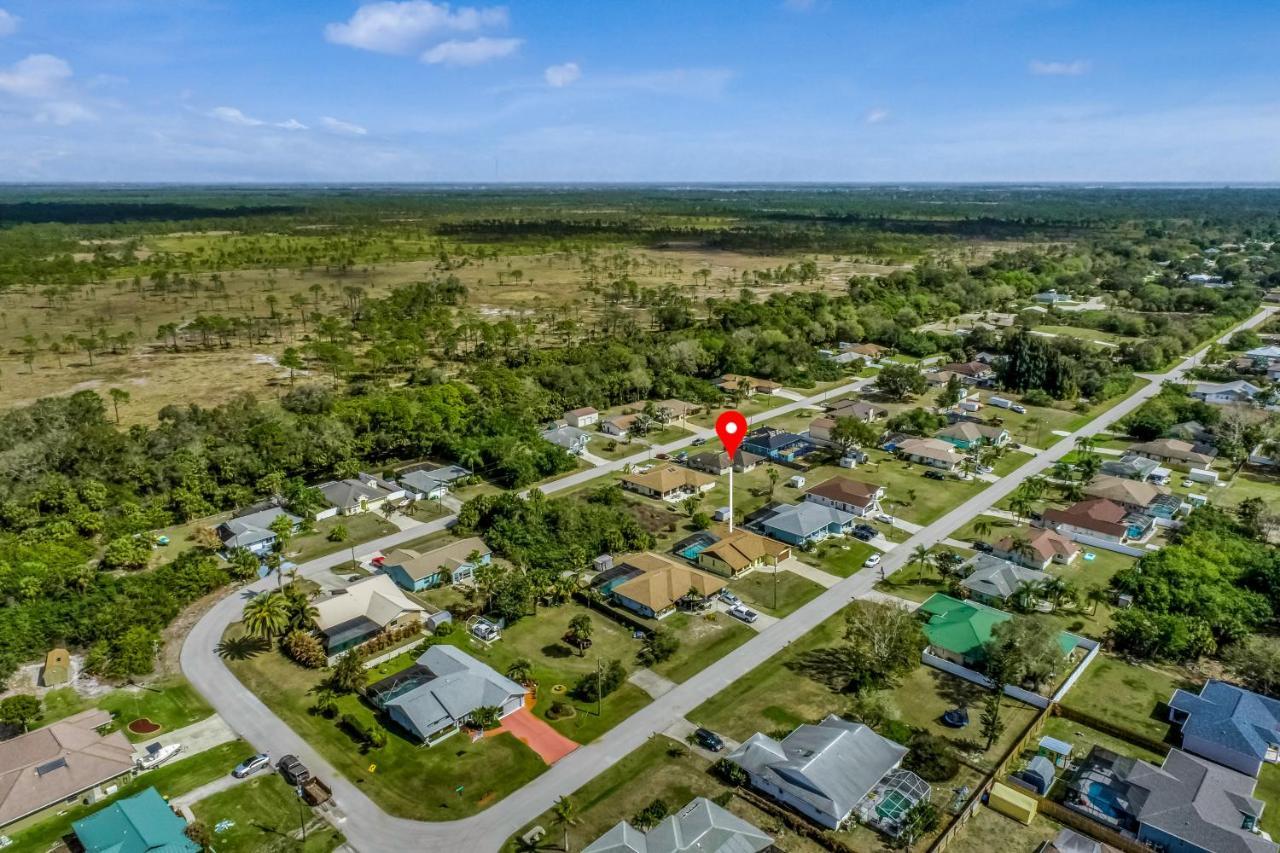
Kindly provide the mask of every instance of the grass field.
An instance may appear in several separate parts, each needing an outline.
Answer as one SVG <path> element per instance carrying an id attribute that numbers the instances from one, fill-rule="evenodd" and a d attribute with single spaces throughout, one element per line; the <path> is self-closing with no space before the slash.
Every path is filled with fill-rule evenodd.
<path id="1" fill-rule="evenodd" d="M 142 742 L 203 720 L 212 714 L 213 710 L 195 690 L 184 679 L 178 678 L 140 687 L 121 688 L 93 698 L 82 697 L 70 687 L 60 688 L 47 692 L 44 698 L 45 712 L 40 724 L 47 724 L 92 707 L 98 707 L 115 715 L 111 728 L 122 730 L 131 741 Z M 130 721 L 144 716 L 163 727 L 160 733 L 136 735 L 125 728 Z"/>
<path id="2" fill-rule="evenodd" d="M 984 806 L 979 809 L 946 849 L 952 853 L 988 853 L 995 850 L 1004 853 L 1031 853 L 1038 850 L 1043 843 L 1053 838 L 1062 829 L 1061 825 L 1044 816 L 1036 816 L 1029 827 Z"/>
<path id="3" fill-rule="evenodd" d="M 755 633 L 752 629 L 733 618 L 722 614 L 712 614 L 700 616 L 683 613 L 677 613 L 662 620 L 661 628 L 675 632 L 681 641 L 680 648 L 673 657 L 651 668 L 659 674 L 675 682 L 684 681 L 750 639 Z"/>
<path id="4" fill-rule="evenodd" d="M 785 616 L 823 592 L 823 586 L 790 571 L 782 570 L 775 573 L 770 571 L 756 571 L 730 584 L 730 589 L 752 607 L 770 615 Z"/>
<path id="5" fill-rule="evenodd" d="M 197 802 L 192 809 L 195 816 L 212 830 L 222 820 L 234 821 L 234 826 L 214 836 L 214 847 L 222 853 L 328 853 L 344 842 L 343 835 L 305 806 L 293 789 L 276 773 L 255 776 L 232 788 Z M 301 841 L 304 824 L 306 828 L 306 842 Z"/>
<path id="6" fill-rule="evenodd" d="M 1157 668 L 1152 665 L 1134 665 L 1109 655 L 1099 655 L 1064 698 L 1062 705 L 1099 718 L 1156 740 L 1163 740 L 1169 734 L 1169 724 L 1164 714 L 1166 704 L 1176 688 L 1198 689 L 1197 685 L 1177 671 Z"/>
<path id="7" fill-rule="evenodd" d="M 176 760 L 123 782 L 116 793 L 91 805 L 80 803 L 69 807 L 61 803 L 47 811 L 7 826 L 3 832 L 14 842 L 13 851 L 46 851 L 54 847 L 62 837 L 71 831 L 71 824 L 122 798 L 134 795 L 153 786 L 166 798 L 181 795 L 225 776 L 253 750 L 245 742 L 236 740 L 213 748 L 187 758 Z"/>

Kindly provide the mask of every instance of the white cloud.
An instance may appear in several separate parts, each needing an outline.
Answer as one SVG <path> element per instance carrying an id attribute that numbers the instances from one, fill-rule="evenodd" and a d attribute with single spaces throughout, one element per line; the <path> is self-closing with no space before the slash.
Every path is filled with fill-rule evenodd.
<path id="1" fill-rule="evenodd" d="M 868 111 L 865 117 L 866 124 L 878 124 L 889 118 L 890 114 L 887 109 L 877 107 Z"/>
<path id="2" fill-rule="evenodd" d="M 237 108 L 226 106 L 219 106 L 210 111 L 209 116 L 230 124 L 234 124 L 242 126 L 261 126 L 267 123 L 262 120 L 250 117 Z"/>
<path id="3" fill-rule="evenodd" d="M 21 19 L 4 9 L 0 7 L 0 37 L 11 35 L 17 31 L 19 23 Z"/>
<path id="4" fill-rule="evenodd" d="M 718 97 L 735 75 L 731 70 L 720 68 L 678 68 L 673 69 L 638 73 L 600 79 L 600 87 L 607 89 L 628 89 L 653 93 L 703 97 Z"/>
<path id="5" fill-rule="evenodd" d="M 434 3 L 427 0 L 385 1 L 361 5 L 346 23 L 329 23 L 325 29 L 326 39 L 331 42 L 382 53 L 407 53 L 433 36 L 451 32 L 474 32 L 483 28 L 504 26 L 509 22 L 506 7 L 460 7 L 453 9 L 446 3 Z"/>
<path id="6" fill-rule="evenodd" d="M 325 128 L 334 132 L 352 135 L 362 136 L 367 134 L 367 129 L 359 125 L 328 116 L 321 118 L 321 123 Z"/>
<path id="7" fill-rule="evenodd" d="M 45 103 L 40 106 L 34 117 L 38 123 L 65 126 L 80 121 L 86 121 L 95 119 L 96 115 L 86 107 L 76 102 L 59 100 Z"/>
<path id="8" fill-rule="evenodd" d="M 1068 62 L 1060 61 L 1052 61 L 1032 60 L 1029 64 L 1029 70 L 1031 74 L 1041 76 L 1078 76 L 1088 73 L 1092 64 L 1086 60 L 1076 60 Z"/>
<path id="9" fill-rule="evenodd" d="M 33 54 L 17 62 L 6 70 L 0 70 L 0 91 L 23 97 L 34 98 L 46 98 L 54 96 L 72 76 L 72 70 L 68 63 L 58 57 L 47 54 Z"/>
<path id="10" fill-rule="evenodd" d="M 273 126 L 283 129 L 289 130 L 304 131 L 309 129 L 308 126 L 300 122 L 296 118 L 291 118 L 285 121 L 277 123 Z"/>
<path id="11" fill-rule="evenodd" d="M 568 62 L 562 64 L 554 65 L 547 68 L 544 73 L 545 80 L 550 86 L 558 88 L 569 85 L 581 78 L 581 70 L 577 62 Z"/>
<path id="12" fill-rule="evenodd" d="M 425 51 L 420 57 L 424 63 L 457 66 L 472 66 L 508 56 L 514 53 L 522 43 L 522 39 L 514 38 L 501 38 L 480 37 L 465 41 L 455 40 L 445 41 Z"/>

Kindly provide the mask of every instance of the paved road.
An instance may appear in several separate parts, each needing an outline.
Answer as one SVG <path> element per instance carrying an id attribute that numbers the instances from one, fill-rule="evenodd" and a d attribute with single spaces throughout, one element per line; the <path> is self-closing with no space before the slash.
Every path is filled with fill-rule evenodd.
<path id="1" fill-rule="evenodd" d="M 271 584 L 263 581 L 224 599 L 199 621 L 183 645 L 181 661 L 184 672 L 198 690 L 249 743 L 276 756 L 293 752 L 332 785 L 337 803 L 347 816 L 343 829 L 351 845 L 361 851 L 473 850 L 498 851 L 507 838 L 554 804 L 559 796 L 571 793 L 642 745 L 652 734 L 667 731 L 709 697 L 722 690 L 844 607 L 851 599 L 871 595 L 882 570 L 878 568 L 849 576 L 688 680 L 661 696 L 595 741 L 580 748 L 492 808 L 470 818 L 442 823 L 419 822 L 388 816 L 355 785 L 338 774 L 306 742 L 283 723 L 230 673 L 213 651 L 225 627 L 238 618 L 244 598 Z M 1158 392 L 1161 381 L 1177 379 L 1203 358 L 1203 349 L 1166 374 L 1155 376 L 1144 388 L 918 532 L 882 558 L 883 573 L 889 574 L 904 566 L 916 545 L 932 546 L 1008 494 L 1029 477 L 1041 474 L 1074 448 L 1074 439 L 1100 433 Z M 602 468 L 569 476 L 544 490 L 556 491 L 600 475 Z M 1258 325 L 1276 309 L 1266 308 L 1231 331 Z M 324 558 L 302 566 L 304 574 L 329 560 L 340 562 L 347 554 Z M 772 411 L 776 416 L 804 405 L 798 402 Z M 392 535 L 368 547 L 380 547 Z M 843 387 L 830 393 L 848 393 Z"/>

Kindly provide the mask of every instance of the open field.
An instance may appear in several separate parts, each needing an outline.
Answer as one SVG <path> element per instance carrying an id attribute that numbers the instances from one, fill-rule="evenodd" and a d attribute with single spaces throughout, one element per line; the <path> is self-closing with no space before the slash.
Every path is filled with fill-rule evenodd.
<path id="1" fill-rule="evenodd" d="M 60 688 L 48 692 L 44 698 L 45 712 L 40 724 L 47 724 L 92 707 L 100 708 L 115 715 L 110 728 L 122 730 L 131 741 L 139 742 L 149 740 L 162 733 L 173 731 L 203 720 L 212 714 L 213 710 L 197 692 L 183 679 L 177 678 L 144 686 L 121 688 L 93 698 L 82 697 L 70 687 Z M 144 717 L 163 727 L 160 732 L 137 736 L 125 728 L 132 720 Z"/>
<path id="2" fill-rule="evenodd" d="M 823 592 L 822 586 L 797 574 L 785 570 L 775 571 L 754 571 L 731 583 L 729 588 L 751 607 L 770 615 L 785 616 Z"/>
<path id="3" fill-rule="evenodd" d="M 1198 686 L 1184 675 L 1172 669 L 1162 669 L 1150 664 L 1131 664 L 1110 655 L 1099 655 L 1064 698 L 1063 705 L 1102 719 L 1157 740 L 1162 740 L 1169 734 L 1169 723 L 1164 713 L 1168 701 L 1176 688 L 1198 690 Z"/>
<path id="4" fill-rule="evenodd" d="M 291 786 L 277 773 L 259 774 L 226 791 L 220 792 L 193 805 L 192 812 L 211 829 L 221 821 L 230 820 L 235 826 L 215 835 L 215 848 L 220 853 L 261 853 L 266 850 L 294 853 L 328 853 L 343 842 L 343 836 L 302 802 Z M 305 844 L 301 839 L 303 825 L 307 829 Z"/>
<path id="5" fill-rule="evenodd" d="M 1042 843 L 1052 839 L 1063 827 L 1045 816 L 1037 816 L 1028 827 L 985 806 L 977 811 L 946 849 L 952 853 L 988 853 L 995 850 L 1004 853 L 1032 853 L 1039 850 Z"/>

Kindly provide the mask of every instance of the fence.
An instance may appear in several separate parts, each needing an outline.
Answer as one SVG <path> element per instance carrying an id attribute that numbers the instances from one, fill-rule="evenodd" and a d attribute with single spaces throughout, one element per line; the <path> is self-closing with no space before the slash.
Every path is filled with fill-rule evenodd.
<path id="1" fill-rule="evenodd" d="M 1082 636 L 1077 636 L 1077 647 L 1082 647 L 1088 650 L 1086 656 L 1052 696 L 1052 702 L 1056 704 L 1060 702 L 1082 674 L 1098 655 L 1101 649 L 1101 642 Z"/>
<path id="2" fill-rule="evenodd" d="M 402 654 L 407 650 L 414 646 L 422 640 L 423 635 L 420 633 L 412 636 L 404 642 L 376 656 L 362 662 L 363 669 L 371 669 Z"/>
<path id="3" fill-rule="evenodd" d="M 1055 713 L 1060 716 L 1122 740 L 1144 748 L 1161 755 L 1166 755 L 1171 749 L 1170 745 L 1087 713 L 1067 706 L 1055 705 Z"/>
<path id="4" fill-rule="evenodd" d="M 1080 833 L 1091 837 L 1125 853 L 1151 853 L 1151 848 L 1133 838 L 1125 836 L 1104 825 L 1085 816 L 1050 799 L 1036 796 L 1039 812 L 1063 824 Z"/>
<path id="5" fill-rule="evenodd" d="M 993 689 L 994 683 L 984 675 L 968 668 L 933 655 L 926 651 L 922 653 L 922 660 L 925 664 L 958 677 L 987 689 Z M 1048 707 L 1050 702 L 1048 698 L 1012 685 L 1006 685 L 1002 688 L 1004 694 L 1037 708 L 1043 709 Z"/>
<path id="6" fill-rule="evenodd" d="M 1123 544 L 1119 542 L 1076 532 L 1070 537 L 1077 543 L 1133 557 L 1141 557 L 1150 553 L 1145 549 Z"/>

